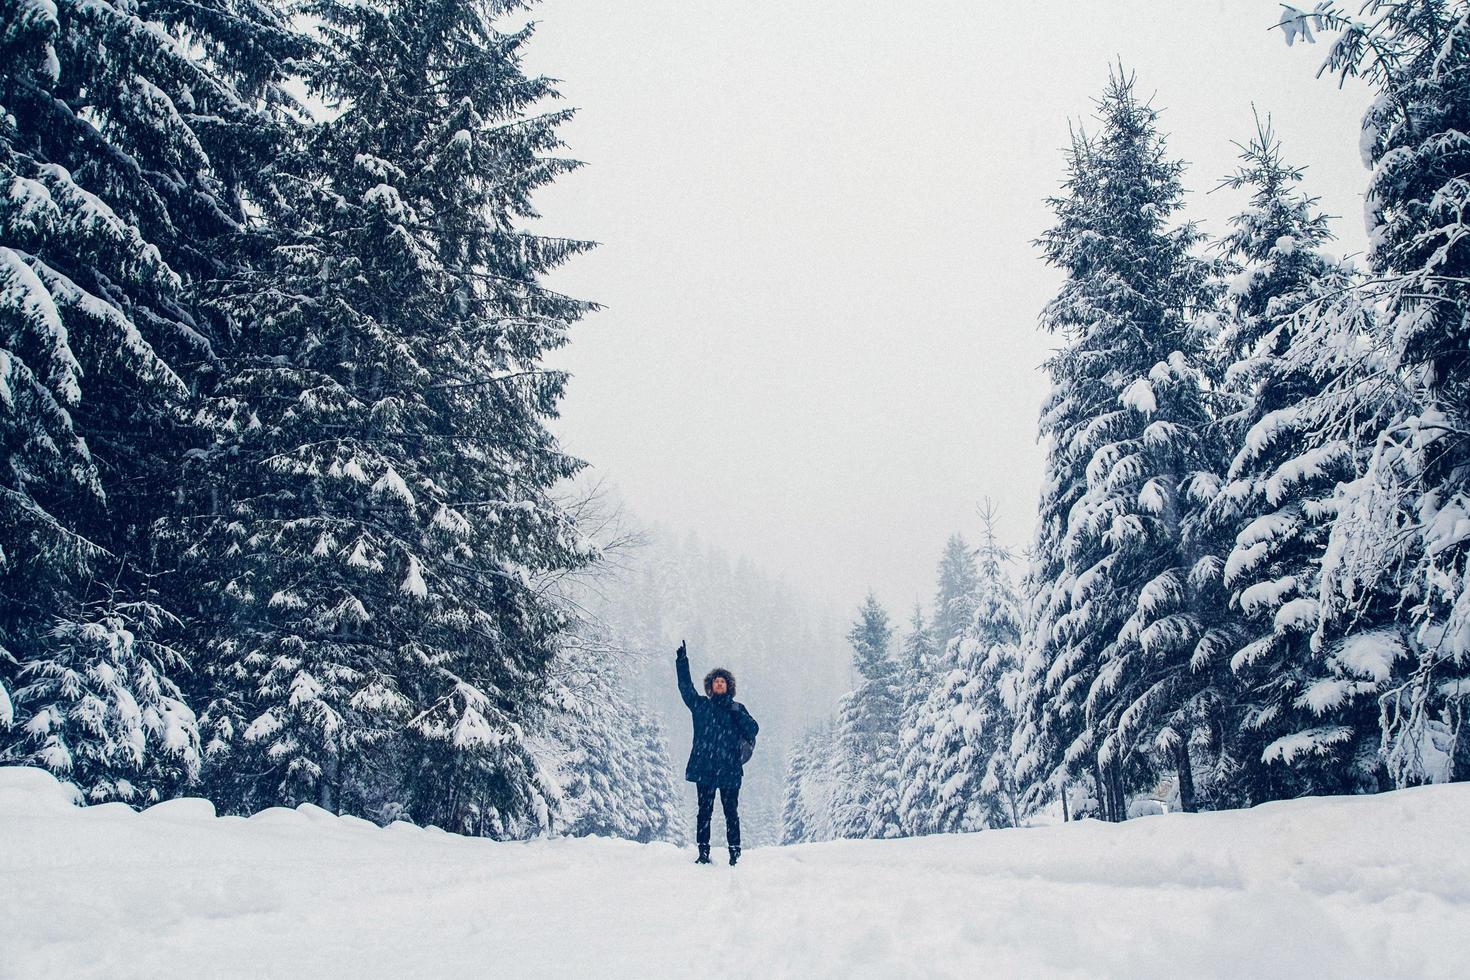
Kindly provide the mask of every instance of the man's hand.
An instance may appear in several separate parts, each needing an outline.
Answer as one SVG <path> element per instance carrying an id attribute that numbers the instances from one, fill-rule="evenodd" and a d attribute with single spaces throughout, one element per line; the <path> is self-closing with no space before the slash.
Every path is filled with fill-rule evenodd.
<path id="1" fill-rule="evenodd" d="M 681 638 L 681 642 L 676 652 L 676 658 L 681 659 L 687 658 L 687 653 L 685 643 Z"/>

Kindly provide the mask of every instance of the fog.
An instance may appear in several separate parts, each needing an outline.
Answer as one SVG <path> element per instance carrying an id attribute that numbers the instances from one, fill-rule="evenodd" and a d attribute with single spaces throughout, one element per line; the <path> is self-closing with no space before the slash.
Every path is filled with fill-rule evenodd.
<path id="1" fill-rule="evenodd" d="M 540 196 L 541 229 L 604 243 L 557 274 L 553 286 L 605 305 L 552 363 L 575 374 L 556 429 L 566 445 L 613 482 L 636 513 L 676 528 L 687 528 L 846 609 L 872 587 L 897 615 L 931 592 L 940 549 L 950 531 L 977 534 L 976 502 L 994 498 L 1004 540 L 1020 548 L 1029 543 L 1043 459 L 1035 435 L 1050 339 L 1036 330 L 1036 316 L 1059 282 L 1030 242 L 1050 223 L 1044 199 L 1059 189 L 1069 122 L 1087 124 L 1092 101 L 1119 60 L 1154 97 L 1173 154 L 1190 162 L 1188 213 L 1216 232 L 1243 200 L 1228 190 L 1210 194 L 1253 129 L 1252 104 L 1272 117 L 1289 159 L 1309 167 L 1307 185 L 1336 216 L 1340 253 L 1362 250 L 1362 169 L 1356 145 L 1365 90 L 1314 77 L 1327 49 L 1283 44 L 1275 2 L 1001 4 L 971 0 L 744 2 L 546 0 L 533 11 L 541 26 L 528 54 L 531 68 L 556 77 L 577 118 L 564 129 L 570 153 L 588 165 Z"/>

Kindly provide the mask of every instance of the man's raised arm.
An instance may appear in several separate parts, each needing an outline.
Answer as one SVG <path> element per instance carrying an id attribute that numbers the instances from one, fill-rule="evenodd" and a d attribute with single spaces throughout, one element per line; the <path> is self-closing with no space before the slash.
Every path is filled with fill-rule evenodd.
<path id="1" fill-rule="evenodd" d="M 680 694 L 686 705 L 690 710 L 694 710 L 700 698 L 696 692 L 691 678 L 686 649 L 683 640 L 676 652 L 676 672 Z"/>

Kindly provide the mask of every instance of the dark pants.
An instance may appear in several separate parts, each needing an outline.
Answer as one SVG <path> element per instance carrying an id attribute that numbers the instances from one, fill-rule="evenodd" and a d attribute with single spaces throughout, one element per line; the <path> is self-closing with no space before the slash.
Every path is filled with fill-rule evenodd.
<path id="1" fill-rule="evenodd" d="M 714 799 L 717 787 L 711 784 L 698 783 L 697 788 L 698 805 L 696 829 L 696 842 L 701 850 L 707 850 L 710 842 L 710 828 Z M 726 829 L 727 844 L 730 848 L 738 850 L 741 845 L 738 809 L 738 788 L 723 788 L 719 788 Z"/>

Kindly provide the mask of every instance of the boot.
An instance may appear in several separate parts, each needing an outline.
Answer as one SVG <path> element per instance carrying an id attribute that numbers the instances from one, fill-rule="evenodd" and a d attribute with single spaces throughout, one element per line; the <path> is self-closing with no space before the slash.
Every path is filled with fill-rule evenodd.
<path id="1" fill-rule="evenodd" d="M 729 863 L 732 867 L 737 864 L 740 854 L 740 847 L 729 847 Z"/>
<path id="2" fill-rule="evenodd" d="M 695 864 L 707 864 L 711 863 L 710 858 L 710 849 L 708 845 L 700 845 L 698 855 Z"/>

